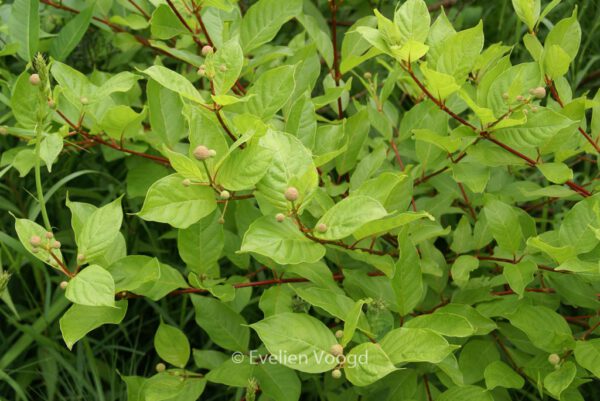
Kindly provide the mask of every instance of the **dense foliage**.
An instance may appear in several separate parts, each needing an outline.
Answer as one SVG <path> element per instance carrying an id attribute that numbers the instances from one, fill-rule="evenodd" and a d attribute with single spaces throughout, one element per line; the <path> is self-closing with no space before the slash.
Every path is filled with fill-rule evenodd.
<path id="1" fill-rule="evenodd" d="M 597 400 L 600 371 L 600 196 L 596 195 L 600 124 L 600 96 L 591 88 L 600 75 L 592 71 L 600 9 L 591 2 L 523 0 L 469 1 L 260 0 L 251 2 L 230 0 L 15 0 L 0 7 L 0 179 L 1 232 L 0 241 L 0 400 L 81 400 L 176 401 L 213 400 L 417 400 L 422 401 Z"/>

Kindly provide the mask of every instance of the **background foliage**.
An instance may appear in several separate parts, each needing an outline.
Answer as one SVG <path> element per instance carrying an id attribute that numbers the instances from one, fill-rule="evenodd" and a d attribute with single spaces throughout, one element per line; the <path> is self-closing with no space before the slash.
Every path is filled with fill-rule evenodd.
<path id="1" fill-rule="evenodd" d="M 495 119 L 504 115 L 506 100 L 517 105 L 497 138 L 537 166 L 487 140 L 477 141 L 464 123 L 480 125 L 488 98 L 468 107 L 456 92 L 459 86 L 472 97 L 495 68 L 508 68 L 499 58 L 509 51 L 511 64 L 530 63 L 537 47 L 527 36 L 527 10 L 516 13 L 511 0 L 428 1 L 432 22 L 439 18 L 442 4 L 455 30 L 467 30 L 482 21 L 486 48 L 501 41 L 507 47 L 478 60 L 477 35 L 464 35 L 462 48 L 442 68 L 436 46 L 410 70 L 406 62 L 383 54 L 353 65 L 350 57 L 369 50 L 373 31 L 350 28 L 357 21 L 376 28 L 373 8 L 392 19 L 397 1 L 345 0 L 335 11 L 327 1 L 207 1 L 196 16 L 188 7 L 193 1 L 172 1 L 186 27 L 165 0 L 99 0 L 95 2 L 19 0 L 0 5 L 0 125 L 1 270 L 0 288 L 4 288 L 0 310 L 0 400 L 144 400 L 134 390 L 149 376 L 169 394 L 148 393 L 145 400 L 186 399 L 180 383 L 206 384 L 202 399 L 251 399 L 257 383 L 262 399 L 301 399 L 478 400 L 596 400 L 600 362 L 598 257 L 597 136 L 600 128 L 597 99 L 600 9 L 596 1 L 563 0 L 540 22 L 537 36 L 550 55 L 538 59 L 549 81 L 514 72 L 503 78 L 510 99 L 498 98 L 488 103 Z M 305 333 L 312 342 L 320 332 L 328 345 L 337 329 L 347 332 L 339 341 L 372 349 L 369 338 L 382 344 L 385 355 L 371 373 L 344 371 L 344 379 L 334 380 L 329 373 L 305 373 L 285 368 L 249 370 L 224 362 L 233 350 L 277 348 L 271 335 L 277 331 Z M 31 253 L 30 236 L 46 232 L 21 220 L 21 242 L 15 230 L 15 218 L 50 223 L 69 269 L 76 270 L 78 252 L 90 263 L 63 292 L 64 273 L 45 264 L 47 253 Z M 206 164 L 212 172 L 236 136 L 250 133 L 232 154 L 240 155 L 217 175 L 233 199 L 196 185 L 184 193 L 183 180 L 206 181 L 205 165 L 194 161 L 192 150 L 204 143 L 218 154 Z M 37 51 L 51 58 L 48 93 L 28 83 Z M 67 328 L 101 312 L 114 321 L 81 338 Z M 547 38 L 558 21 L 580 23 L 582 40 Z M 175 171 L 182 175 L 161 180 L 169 199 L 144 200 L 151 185 Z M 283 196 L 290 184 L 300 189 L 300 218 Z M 211 103 L 209 80 L 223 109 L 219 116 L 198 105 Z M 266 245 L 270 239 L 284 237 L 301 244 L 299 249 Z M 324 230 L 303 236 L 294 224 L 298 218 L 309 228 L 325 224 Z M 201 295 L 163 296 L 191 284 Z M 273 170 L 254 181 L 261 171 L 275 165 L 287 171 L 284 183 Z M 58 322 L 72 302 L 80 306 L 80 315 Z M 201 55 L 208 31 L 218 53 Z M 402 337 L 397 328 L 387 340 L 381 338 L 402 324 L 419 338 Z M 402 213 L 387 230 L 381 227 L 386 213 Z M 339 50 L 342 74 L 338 90 L 333 73 Z M 196 198 L 194 205 L 174 203 L 178 193 Z M 116 289 L 103 267 L 123 275 Z M 347 338 L 354 314 L 362 334 Z M 174 373 L 185 364 L 191 376 L 182 383 Z M 412 361 L 393 346 L 405 346 L 419 355 Z M 528 91 L 542 85 L 549 92 L 539 100 Z M 436 38 L 430 30 L 428 44 L 451 35 L 449 28 Z M 395 31 L 382 21 L 378 32 L 393 36 Z M 144 285 L 124 286 L 123 277 L 133 277 Z M 157 363 L 166 363 L 170 373 L 156 374 Z M 42 187 L 48 218 L 37 200 Z M 386 358 L 407 369 L 393 372 Z M 285 212 L 285 221 L 277 224 L 274 213 Z M 268 127 L 292 136 L 265 134 Z M 97 290 L 105 280 L 112 294 Z M 254 236 L 242 241 L 252 222 Z M 434 94 L 429 100 L 417 81 Z M 308 313 L 319 320 L 298 321 Z M 38 187 L 35 170 L 41 155 Z M 389 233 L 371 243 L 371 235 Z M 169 76 L 162 66 L 182 75 Z M 458 119 L 440 110 L 447 106 Z M 230 32 L 241 34 L 228 43 Z M 195 72 L 204 64 L 203 78 Z"/>

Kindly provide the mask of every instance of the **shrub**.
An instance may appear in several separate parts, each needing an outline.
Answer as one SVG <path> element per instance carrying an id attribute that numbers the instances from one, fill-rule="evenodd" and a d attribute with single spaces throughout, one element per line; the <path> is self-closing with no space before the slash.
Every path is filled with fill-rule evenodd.
<path id="1" fill-rule="evenodd" d="M 68 20 L 55 36 L 42 35 L 38 0 L 15 0 L 11 7 L 8 42 L 1 54 L 12 61 L 5 73 L 11 90 L 3 129 L 2 175 L 15 168 L 24 181 L 33 174 L 36 191 L 32 209 L 12 208 L 19 245 L 7 236 L 2 238 L 24 263 L 43 275 L 42 262 L 54 276 L 51 294 L 65 346 L 71 351 L 81 340 L 119 329 L 132 303 L 161 304 L 162 315 L 140 349 L 152 357 L 155 373 L 132 369 L 122 375 L 130 401 L 221 399 L 370 399 L 465 401 L 550 398 L 566 401 L 584 400 L 580 386 L 600 376 L 600 270 L 600 198 L 594 194 L 600 111 L 599 97 L 575 96 L 567 77 L 582 40 L 577 10 L 554 25 L 543 23 L 560 1 L 553 1 L 541 9 L 540 0 L 512 0 L 515 12 L 526 28 L 522 41 L 531 59 L 513 64 L 511 45 L 485 44 L 482 22 L 458 32 L 442 10 L 433 19 L 424 0 L 405 0 L 389 16 L 377 10 L 354 23 L 341 35 L 339 0 L 330 0 L 325 8 L 297 0 L 260 0 L 242 9 L 234 1 L 120 2 L 107 15 L 107 7 L 42 0 L 42 12 Z M 89 28 L 110 43 L 105 72 L 90 65 L 73 69 Z M 105 187 L 66 194 L 65 185 L 84 173 L 79 164 L 93 163 L 112 197 L 103 203 Z M 1 273 L 2 298 L 18 316 L 9 274 Z M 71 220 L 60 206 L 47 207 L 47 201 L 60 189 Z M 10 363 L 12 356 L 0 361 L 0 370 Z M 25 397 L 12 381 L 17 396 Z"/>

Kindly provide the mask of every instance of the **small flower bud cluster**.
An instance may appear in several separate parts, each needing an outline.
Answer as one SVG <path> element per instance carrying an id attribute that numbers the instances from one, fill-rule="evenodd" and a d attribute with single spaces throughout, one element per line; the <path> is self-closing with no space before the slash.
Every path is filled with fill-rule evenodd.
<path id="1" fill-rule="evenodd" d="M 39 252 L 41 248 L 47 251 L 50 252 L 54 249 L 58 250 L 62 247 L 60 241 L 54 239 L 54 236 L 52 232 L 46 232 L 44 235 L 44 239 L 38 235 L 32 235 L 29 240 L 31 247 L 31 252 L 35 254 Z"/>
<path id="2" fill-rule="evenodd" d="M 210 149 L 207 147 L 203 145 L 199 145 L 194 149 L 193 154 L 196 159 L 202 161 L 204 161 L 215 156 L 216 155 L 216 151 L 214 149 Z"/>

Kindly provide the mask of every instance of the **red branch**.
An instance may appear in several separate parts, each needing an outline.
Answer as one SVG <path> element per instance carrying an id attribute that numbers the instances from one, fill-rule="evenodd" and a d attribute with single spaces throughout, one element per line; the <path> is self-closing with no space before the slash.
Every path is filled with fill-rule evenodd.
<path id="1" fill-rule="evenodd" d="M 461 124 L 469 128 L 485 139 L 495 144 L 526 162 L 529 166 L 535 166 L 537 162 L 515 149 L 494 138 L 487 131 L 481 131 L 476 127 L 446 107 L 444 103 L 435 97 L 425 86 L 414 73 L 410 64 L 403 67 L 417 85 L 427 97 L 443 111 Z M 588 197 L 592 195 L 584 188 L 569 180 L 564 183 L 583 197 Z M 439 171 L 438 174 L 443 171 Z"/>
<path id="2" fill-rule="evenodd" d="M 203 44 L 196 36 L 194 31 L 193 30 L 189 25 L 185 19 L 181 14 L 177 8 L 173 3 L 172 0 L 166 0 L 166 1 L 168 5 L 182 24 L 190 33 L 192 36 L 192 38 L 199 48 L 202 48 Z"/>
<path id="3" fill-rule="evenodd" d="M 166 166 L 170 166 L 169 160 L 163 157 L 152 155 L 146 153 L 140 152 L 125 148 L 115 143 L 109 142 L 103 139 L 97 135 L 92 135 L 86 132 L 79 126 L 75 124 L 63 113 L 59 110 L 56 110 L 57 114 L 74 130 L 80 134 L 85 138 L 89 140 L 103 145 L 122 152 L 142 157 L 156 162 L 162 164 Z"/>
<path id="4" fill-rule="evenodd" d="M 338 8 L 337 0 L 329 0 L 329 6 L 331 14 L 331 30 L 332 36 L 333 58 L 333 75 L 336 87 L 340 87 L 340 83 L 341 75 L 339 65 L 339 57 L 337 43 L 337 23 L 336 16 Z M 338 119 L 341 120 L 343 119 L 343 111 L 342 100 L 341 96 L 337 98 L 338 115 Z"/>
<path id="5" fill-rule="evenodd" d="M 546 77 L 545 79 L 546 83 L 550 89 L 553 99 L 559 104 L 561 108 L 564 108 L 564 102 L 562 101 L 554 83 L 550 78 Z M 593 139 L 584 129 L 579 126 L 578 129 L 581 134 L 592 146 L 596 151 L 596 152 L 600 153 L 600 146 Z"/>

